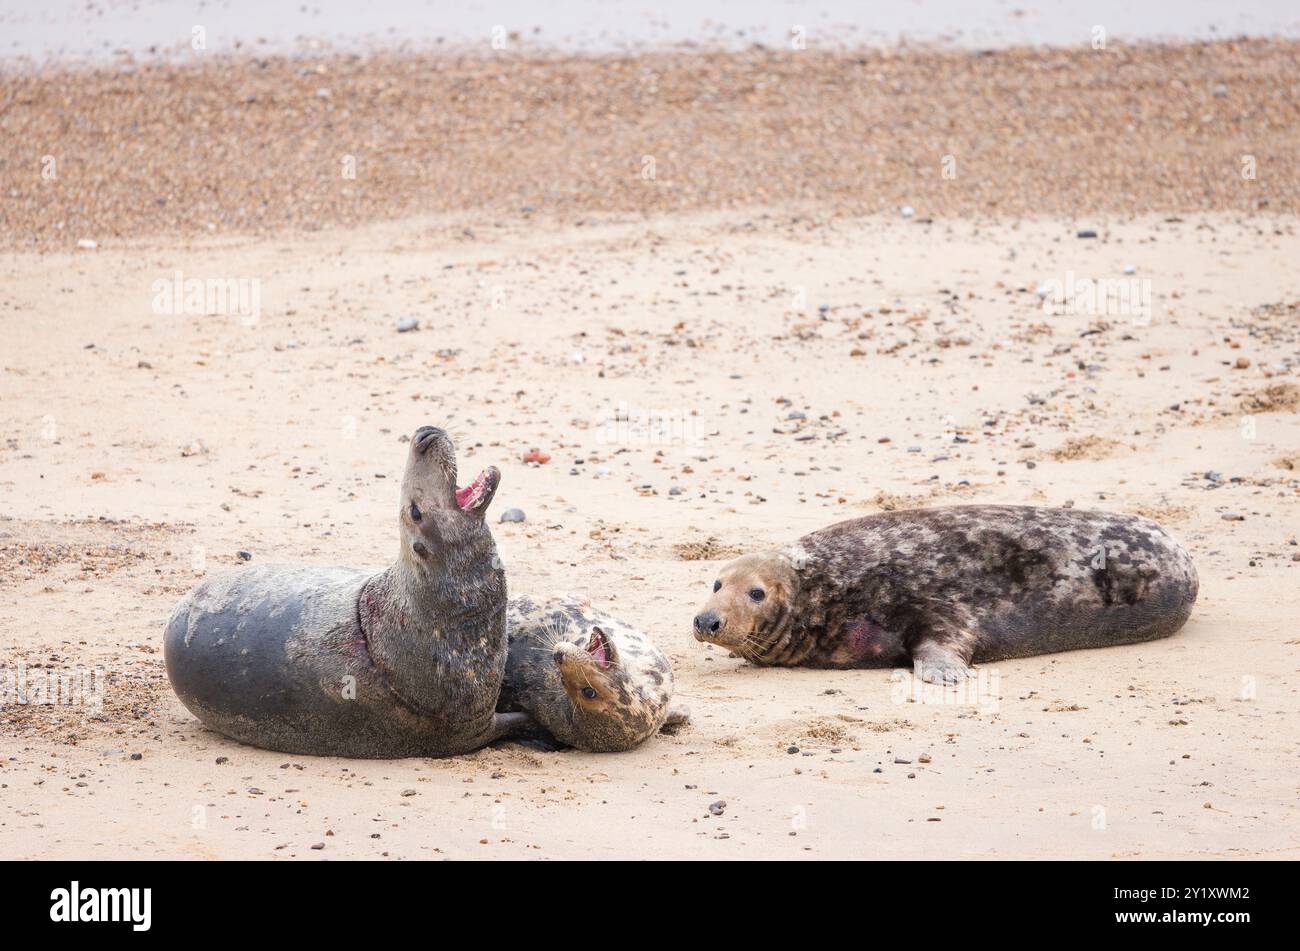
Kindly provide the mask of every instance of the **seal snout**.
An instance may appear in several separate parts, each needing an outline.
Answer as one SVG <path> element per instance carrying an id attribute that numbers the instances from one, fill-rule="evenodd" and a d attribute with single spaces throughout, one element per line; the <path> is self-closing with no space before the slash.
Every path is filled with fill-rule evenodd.
<path id="1" fill-rule="evenodd" d="M 432 445 L 441 439 L 445 440 L 449 438 L 444 430 L 433 426 L 426 425 L 417 429 L 412 438 L 413 446 L 418 453 L 425 454 Z"/>
<path id="2" fill-rule="evenodd" d="M 716 635 L 720 632 L 723 625 L 722 620 L 715 611 L 706 611 L 694 617 L 694 629 L 697 640 L 704 640 L 711 635 Z"/>

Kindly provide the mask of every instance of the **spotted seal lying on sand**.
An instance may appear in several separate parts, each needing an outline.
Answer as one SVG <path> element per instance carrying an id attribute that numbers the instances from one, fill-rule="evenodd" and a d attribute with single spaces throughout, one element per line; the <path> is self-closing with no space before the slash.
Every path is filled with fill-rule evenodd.
<path id="1" fill-rule="evenodd" d="M 305 566 L 254 567 L 199 583 L 176 607 L 165 632 L 164 653 L 168 676 L 181 702 L 209 728 L 239 741 L 283 752 L 361 757 L 441 756 L 462 753 L 532 725 L 526 714 L 494 712 L 506 661 L 506 579 L 484 516 L 501 479 L 494 466 L 484 470 L 468 487 L 456 488 L 455 449 L 445 431 L 427 426 L 414 432 L 401 489 L 398 560 L 380 573 Z"/>
<path id="2" fill-rule="evenodd" d="M 1186 622 L 1198 593 L 1197 573 L 1188 553 L 1155 522 L 1138 516 L 1069 509 L 1010 506 L 961 506 L 888 512 L 845 521 L 807 535 L 788 549 L 740 557 L 722 568 L 710 598 L 694 620 L 695 638 L 724 646 L 758 665 L 846 668 L 913 665 L 928 682 L 954 682 L 970 674 L 970 663 L 1151 640 L 1171 635 Z"/>
<path id="3" fill-rule="evenodd" d="M 687 708 L 672 702 L 673 676 L 669 661 L 643 632 L 592 608 L 589 602 L 569 595 L 538 601 L 524 596 L 510 599 L 507 611 L 508 657 L 499 710 L 525 710 L 560 743 L 591 752 L 614 752 L 633 748 L 664 727 L 674 728 L 688 721 Z"/>

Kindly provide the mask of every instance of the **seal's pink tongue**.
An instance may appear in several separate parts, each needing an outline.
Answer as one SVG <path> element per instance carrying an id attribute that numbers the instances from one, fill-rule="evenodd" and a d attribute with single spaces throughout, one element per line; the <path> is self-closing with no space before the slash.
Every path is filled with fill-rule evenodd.
<path id="1" fill-rule="evenodd" d="M 486 472 L 482 472 L 474 481 L 464 488 L 456 488 L 455 493 L 457 504 L 462 510 L 468 510 L 479 500 L 484 490 Z"/>
<path id="2" fill-rule="evenodd" d="M 602 633 L 599 628 L 593 628 L 590 643 L 588 647 L 588 651 L 601 667 L 609 667 L 608 654 L 606 644 Z"/>

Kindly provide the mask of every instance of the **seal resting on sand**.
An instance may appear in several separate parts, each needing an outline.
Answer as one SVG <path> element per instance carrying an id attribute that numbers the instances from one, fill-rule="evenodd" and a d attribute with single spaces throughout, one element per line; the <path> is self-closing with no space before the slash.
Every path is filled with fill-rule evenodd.
<path id="1" fill-rule="evenodd" d="M 489 466 L 467 487 L 457 489 L 454 446 L 445 431 L 426 425 L 413 434 L 401 489 L 398 558 L 381 573 L 305 566 L 259 566 L 202 582 L 177 604 L 165 631 L 164 654 L 170 683 L 185 706 L 209 728 L 244 743 L 289 753 L 367 757 L 442 756 L 466 752 L 532 725 L 526 714 L 494 712 L 506 660 L 504 571 L 483 516 L 499 484 L 500 472 Z"/>
<path id="2" fill-rule="evenodd" d="M 726 647 L 757 665 L 841 668 L 913 666 L 927 682 L 950 683 L 970 675 L 970 663 L 1153 640 L 1171 635 L 1186 622 L 1198 593 L 1197 573 L 1188 553 L 1155 522 L 1138 516 L 1069 509 L 1010 506 L 961 506 L 888 512 L 845 521 L 807 535 L 790 548 L 740 557 L 722 568 L 710 598 L 694 619 L 694 637 Z"/>
<path id="3" fill-rule="evenodd" d="M 690 718 L 686 708 L 672 702 L 673 674 L 669 661 L 644 633 L 595 609 L 585 599 L 562 595 L 541 602 L 524 596 L 510 599 L 507 612 L 508 657 L 499 710 L 521 710 L 531 715 L 559 743 L 594 753 L 630 750 L 661 729 L 678 727 Z"/>

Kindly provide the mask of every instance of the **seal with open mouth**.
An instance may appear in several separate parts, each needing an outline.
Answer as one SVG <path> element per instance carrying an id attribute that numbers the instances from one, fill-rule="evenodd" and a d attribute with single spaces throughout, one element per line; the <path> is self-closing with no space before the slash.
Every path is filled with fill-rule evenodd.
<path id="1" fill-rule="evenodd" d="M 367 757 L 440 756 L 466 752 L 533 725 L 525 713 L 495 713 L 506 657 L 504 571 L 484 516 L 501 479 L 497 469 L 489 466 L 468 486 L 457 488 L 455 450 L 445 431 L 427 425 L 415 431 L 408 453 L 398 513 L 400 545 L 396 562 L 378 573 L 331 567 L 269 565 L 247 569 L 201 582 L 178 603 L 165 630 L 164 655 L 170 682 L 183 704 L 209 728 L 250 745 L 291 753 Z"/>
<path id="2" fill-rule="evenodd" d="M 590 752 L 615 752 L 633 748 L 663 728 L 673 729 L 687 722 L 689 711 L 673 701 L 673 676 L 670 662 L 644 633 L 595 609 L 584 599 L 562 595 L 540 602 L 528 597 L 511 598 L 507 608 L 508 658 L 499 710 L 523 710 L 560 743 Z"/>
<path id="3" fill-rule="evenodd" d="M 914 665 L 928 682 L 954 682 L 969 675 L 972 662 L 1147 641 L 1171 635 L 1188 619 L 1199 589 L 1196 571 L 1188 553 L 1155 522 L 1138 516 L 1069 509 L 1010 506 L 961 506 L 888 512 L 845 521 L 807 535 L 790 548 L 742 557 L 726 565 L 714 582 L 712 595 L 694 619 L 695 638 L 727 647 L 757 665 L 848 668 Z"/>

